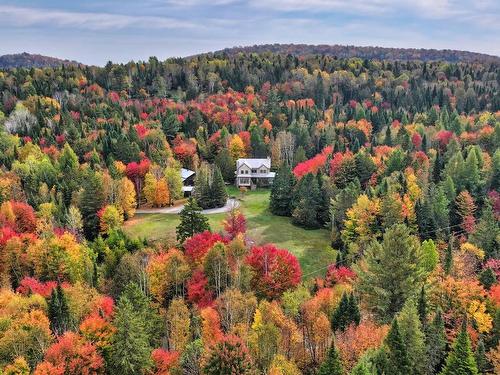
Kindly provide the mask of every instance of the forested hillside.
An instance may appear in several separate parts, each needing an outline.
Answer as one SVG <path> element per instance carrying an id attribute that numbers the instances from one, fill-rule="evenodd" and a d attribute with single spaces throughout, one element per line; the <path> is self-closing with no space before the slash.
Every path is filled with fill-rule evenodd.
<path id="1" fill-rule="evenodd" d="M 55 68 L 59 67 L 63 65 L 78 65 L 77 61 L 63 60 L 58 58 L 40 55 L 38 54 L 31 54 L 24 52 L 24 53 L 4 55 L 0 56 L 0 69 L 21 68 L 43 68 L 50 67 Z"/>
<path id="2" fill-rule="evenodd" d="M 454 50 L 447 50 L 404 48 L 392 48 L 367 46 L 367 47 L 343 45 L 318 45 L 296 44 L 269 44 L 265 45 L 259 45 L 240 47 L 227 48 L 215 53 L 224 53 L 233 56 L 239 53 L 262 53 L 269 52 L 279 54 L 290 54 L 296 56 L 319 55 L 325 55 L 332 56 L 343 59 L 348 58 L 376 59 L 381 60 L 395 60 L 410 61 L 415 60 L 428 61 L 467 62 L 494 62 L 499 63 L 499 57 L 485 54 L 466 51 Z"/>
<path id="3" fill-rule="evenodd" d="M 442 57 L 428 52 L 411 56 L 391 51 L 386 60 L 335 57 L 321 54 L 295 56 L 281 53 L 217 53 L 187 58 L 107 65 L 103 67 L 65 65 L 55 68 L 20 68 L 0 71 L 0 373 L 10 374 L 312 374 L 499 374 L 500 368 L 500 66 L 497 58 L 471 62 L 420 61 Z M 328 251 L 337 260 L 330 264 L 309 253 L 312 272 L 303 272 L 296 255 L 271 243 L 259 243 L 248 234 L 244 212 L 235 207 L 227 213 L 219 231 L 212 230 L 200 207 L 223 206 L 234 179 L 237 158 L 269 158 L 276 176 L 270 191 L 268 214 L 290 222 L 302 231 L 327 228 L 330 238 Z M 176 234 L 160 240 L 129 238 L 121 228 L 135 219 L 137 207 L 166 207 L 182 199 L 181 167 L 196 171 L 195 197 L 184 201 Z M 251 193 L 240 189 L 247 206 L 252 206 Z M 470 55 L 454 54 L 452 59 L 476 59 Z"/>

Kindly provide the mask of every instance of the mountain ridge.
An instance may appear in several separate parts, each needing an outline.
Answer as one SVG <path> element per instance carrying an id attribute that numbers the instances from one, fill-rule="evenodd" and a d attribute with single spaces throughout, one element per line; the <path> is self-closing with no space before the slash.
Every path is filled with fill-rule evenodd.
<path id="1" fill-rule="evenodd" d="M 263 53 L 268 52 L 282 54 L 290 54 L 296 56 L 314 55 L 318 54 L 334 56 L 338 58 L 349 58 L 356 57 L 369 59 L 390 60 L 411 60 L 434 61 L 461 62 L 472 62 L 476 61 L 500 63 L 500 57 L 483 53 L 459 50 L 445 49 L 402 48 L 371 46 L 360 46 L 335 44 L 331 45 L 321 44 L 317 45 L 309 44 L 264 44 L 249 46 L 237 46 L 197 55 L 227 53 L 225 54 L 234 55 L 238 53 Z"/>
<path id="2" fill-rule="evenodd" d="M 25 52 L 20 53 L 0 55 L 0 69 L 25 68 L 30 68 L 34 67 L 38 68 L 51 67 L 58 67 L 62 65 L 78 65 L 82 64 L 73 60 L 64 59 L 38 54 L 33 54 Z"/>
<path id="3" fill-rule="evenodd" d="M 181 57 L 183 59 L 190 59 L 206 55 L 226 54 L 231 56 L 241 53 L 271 53 L 296 56 L 325 55 L 340 58 L 354 58 L 401 61 L 419 60 L 424 61 L 444 61 L 452 63 L 463 62 L 484 62 L 500 64 L 500 56 L 462 50 L 443 49 L 405 48 L 370 46 L 360 46 L 335 44 L 331 45 L 321 44 L 261 44 L 249 46 L 237 46 Z M 85 65 L 85 64 L 72 60 L 38 54 L 23 52 L 11 54 L 0 55 L 0 69 L 57 67 L 64 65 Z"/>

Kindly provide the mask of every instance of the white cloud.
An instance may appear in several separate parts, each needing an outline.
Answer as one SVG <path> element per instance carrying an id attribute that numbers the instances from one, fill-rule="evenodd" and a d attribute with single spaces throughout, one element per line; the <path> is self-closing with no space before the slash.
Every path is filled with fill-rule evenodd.
<path id="1" fill-rule="evenodd" d="M 465 0 L 349 0 L 248 0 L 248 4 L 254 8 L 265 9 L 281 12 L 292 12 L 296 11 L 317 13 L 322 12 L 337 12 L 354 14 L 374 15 L 389 14 L 397 17 L 401 14 L 408 15 L 416 19 L 420 18 L 435 19 L 444 19 L 448 18 L 463 19 L 481 14 L 488 13 L 499 15 L 498 3 L 493 0 L 479 0 L 475 1 Z"/>
<path id="2" fill-rule="evenodd" d="M 62 27 L 68 27 L 92 30 L 120 29 L 129 28 L 166 29 L 179 29 L 199 27 L 192 23 L 173 18 L 152 16 L 138 16 L 104 13 L 82 12 L 74 12 L 57 10 L 0 5 L 0 22 L 4 24 L 9 24 L 19 26 L 27 26 L 48 25 Z"/>

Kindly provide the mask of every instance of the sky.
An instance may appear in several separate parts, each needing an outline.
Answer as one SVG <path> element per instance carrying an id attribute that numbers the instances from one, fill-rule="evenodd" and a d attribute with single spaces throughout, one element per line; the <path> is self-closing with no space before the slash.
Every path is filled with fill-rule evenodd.
<path id="1" fill-rule="evenodd" d="M 280 0 L 58 0 L 33 1 L 27 0 L 0 0 L 0 54 L 28 52 L 75 60 L 86 64 L 103 65 L 108 61 L 119 62 L 146 60 L 153 55 L 162 60 L 171 57 L 181 57 L 235 46 L 274 43 L 339 44 L 409 48 L 460 49 L 500 56 L 500 0 Z"/>

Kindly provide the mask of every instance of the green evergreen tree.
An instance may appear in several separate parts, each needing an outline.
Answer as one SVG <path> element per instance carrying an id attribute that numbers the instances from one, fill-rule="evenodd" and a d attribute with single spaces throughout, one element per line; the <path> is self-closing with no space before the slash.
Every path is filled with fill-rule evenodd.
<path id="1" fill-rule="evenodd" d="M 420 375 L 426 374 L 426 355 L 425 336 L 422 331 L 422 327 L 416 305 L 413 300 L 407 300 L 401 312 L 399 313 L 398 318 L 399 330 L 408 355 L 411 369 L 411 374 Z"/>
<path id="2" fill-rule="evenodd" d="M 232 158 L 231 154 L 227 148 L 224 148 L 217 154 L 214 161 L 220 170 L 223 177 L 224 181 L 232 183 L 235 179 L 235 169 L 236 163 L 234 159 Z"/>
<path id="3" fill-rule="evenodd" d="M 151 366 L 151 353 L 152 349 L 150 345 L 148 335 L 146 331 L 144 318 L 139 313 L 135 311 L 131 302 L 126 298 L 121 297 L 119 302 L 115 317 L 113 322 L 116 328 L 116 332 L 113 337 L 112 346 L 110 352 L 110 366 L 114 374 L 131 375 L 145 373 Z"/>
<path id="4" fill-rule="evenodd" d="M 448 200 L 444 191 L 441 187 L 431 189 L 431 201 L 433 217 L 433 221 L 435 225 L 435 233 L 431 233 L 432 236 L 444 239 L 448 238 L 449 232 L 449 219 L 450 211 L 449 209 L 450 201 Z"/>
<path id="5" fill-rule="evenodd" d="M 482 189 L 482 182 L 480 178 L 479 163 L 476 153 L 473 149 L 470 149 L 464 164 L 464 169 L 465 173 L 463 175 L 464 180 L 462 181 L 464 188 L 470 192 L 473 197 L 478 198 Z"/>
<path id="6" fill-rule="evenodd" d="M 486 352 L 484 342 L 481 338 L 477 345 L 474 355 L 478 370 L 479 373 L 482 374 L 490 373 L 491 367 L 491 365 L 486 355 Z"/>
<path id="7" fill-rule="evenodd" d="M 352 294 L 351 292 L 349 299 L 349 315 L 351 323 L 357 324 L 358 326 L 361 320 L 361 316 L 359 308 L 357 299 L 353 292 Z"/>
<path id="8" fill-rule="evenodd" d="M 307 157 L 303 146 L 299 146 L 295 151 L 293 161 L 293 167 L 294 167 L 298 164 L 308 159 L 307 158 Z"/>
<path id="9" fill-rule="evenodd" d="M 204 209 L 219 207 L 221 207 L 225 205 L 227 201 L 227 193 L 222 175 L 219 168 L 215 165 L 209 165 L 207 162 L 198 168 L 193 195 L 199 205 Z"/>
<path id="10" fill-rule="evenodd" d="M 420 321 L 425 332 L 425 329 L 427 325 L 427 300 L 426 295 L 425 288 L 426 287 L 422 286 L 418 300 L 418 304 L 417 308 Z"/>
<path id="11" fill-rule="evenodd" d="M 445 256 L 443 268 L 445 272 L 446 276 L 450 274 L 453 267 L 453 256 L 452 237 L 448 243 L 448 245 L 445 254 Z"/>
<path id="12" fill-rule="evenodd" d="M 86 176 L 82 181 L 83 192 L 80 197 L 79 207 L 83 220 L 83 229 L 86 238 L 93 239 L 97 237 L 99 233 L 99 227 L 100 223 L 97 214 L 99 210 L 103 207 L 105 201 L 104 190 L 101 177 L 96 172 L 88 171 Z"/>
<path id="13" fill-rule="evenodd" d="M 427 362 L 427 369 L 430 374 L 438 373 L 442 368 L 446 354 L 447 340 L 443 318 L 440 310 L 438 310 L 433 319 L 426 332 Z"/>
<path id="14" fill-rule="evenodd" d="M 388 146 L 392 146 L 391 126 L 389 123 L 386 128 L 384 143 L 384 144 Z"/>
<path id="15" fill-rule="evenodd" d="M 340 355 L 333 342 L 327 354 L 325 359 L 319 368 L 318 375 L 343 375 L 344 371 Z"/>
<path id="16" fill-rule="evenodd" d="M 376 373 L 374 369 L 373 369 L 367 364 L 363 361 L 361 361 L 354 366 L 350 373 L 350 375 L 376 375 Z"/>
<path id="17" fill-rule="evenodd" d="M 48 316 L 50 323 L 50 327 L 55 336 L 60 336 L 65 332 L 70 329 L 71 318 L 69 308 L 65 294 L 59 282 L 56 287 L 52 291 L 51 296 L 48 303 Z"/>
<path id="18" fill-rule="evenodd" d="M 212 166 L 213 170 L 212 174 L 213 181 L 211 185 L 211 189 L 212 201 L 211 207 L 221 207 L 225 206 L 228 198 L 228 196 L 225 185 L 220 169 L 215 165 Z"/>
<path id="19" fill-rule="evenodd" d="M 162 333 L 165 327 L 161 316 L 152 306 L 150 298 L 146 296 L 136 283 L 132 282 L 125 286 L 125 288 L 122 293 L 121 297 L 127 299 L 131 304 L 134 310 L 144 321 L 144 328 L 151 346 L 152 347 L 160 346 L 161 342 Z"/>
<path id="20" fill-rule="evenodd" d="M 488 349 L 495 348 L 499 345 L 500 341 L 500 309 L 496 309 L 495 315 L 493 317 L 493 327 L 488 337 L 487 338 L 487 343 L 486 341 L 487 347 Z"/>
<path id="21" fill-rule="evenodd" d="M 484 206 L 481 212 L 481 216 L 479 221 L 475 228 L 474 232 L 471 236 L 471 241 L 485 251 L 486 258 L 500 258 L 500 223 L 496 218 L 490 202 L 487 202 Z"/>
<path id="22" fill-rule="evenodd" d="M 385 341 L 387 356 L 386 373 L 393 375 L 407 375 L 412 373 L 411 363 L 402 337 L 401 336 L 397 319 L 394 319 Z"/>
<path id="23" fill-rule="evenodd" d="M 417 201 L 415 206 L 415 210 L 418 228 L 421 240 L 427 239 L 434 238 L 436 231 L 436 224 L 434 216 L 430 198 L 428 197 L 424 197 Z"/>
<path id="24" fill-rule="evenodd" d="M 162 130 L 169 141 L 173 140 L 176 136 L 181 126 L 181 124 L 176 114 L 172 112 L 166 116 L 162 118 L 161 125 Z"/>
<path id="25" fill-rule="evenodd" d="M 359 279 L 358 292 L 363 296 L 369 310 L 373 312 L 379 321 L 386 322 L 395 316 L 403 306 L 406 300 L 416 292 L 415 288 L 424 277 L 424 269 L 422 265 L 422 257 L 420 244 L 417 237 L 410 234 L 410 230 L 404 224 L 398 224 L 388 229 L 385 233 L 381 243 L 375 241 L 371 243 L 366 252 L 366 267 L 354 266 Z"/>
<path id="26" fill-rule="evenodd" d="M 490 268 L 487 268 L 480 272 L 479 277 L 478 277 L 480 282 L 484 287 L 484 288 L 488 290 L 490 289 L 492 285 L 496 283 L 497 279 L 495 272 Z"/>
<path id="27" fill-rule="evenodd" d="M 178 243 L 183 243 L 187 238 L 192 237 L 196 233 L 202 232 L 206 230 L 210 230 L 208 219 L 201 213 L 201 209 L 196 202 L 191 196 L 183 209 L 180 213 L 180 222 L 176 229 Z"/>
<path id="28" fill-rule="evenodd" d="M 433 182 L 437 184 L 440 180 L 441 178 L 442 162 L 442 158 L 440 152 L 438 152 L 435 157 L 432 172 Z"/>
<path id="29" fill-rule="evenodd" d="M 472 350 L 469 335 L 467 331 L 467 322 L 464 318 L 461 329 L 453 344 L 452 349 L 448 355 L 445 366 L 440 374 L 443 375 L 478 375 L 478 369 Z"/>
<path id="30" fill-rule="evenodd" d="M 344 331 L 348 327 L 350 320 L 349 314 L 350 310 L 349 298 L 347 293 L 343 293 L 340 301 L 338 305 L 334 311 L 331 317 L 331 325 L 334 332 L 338 330 Z"/>
<path id="31" fill-rule="evenodd" d="M 287 164 L 283 164 L 276 175 L 271 188 L 270 203 L 270 210 L 273 214 L 281 216 L 289 216 L 291 215 L 294 178 L 291 168 Z"/>
<path id="32" fill-rule="evenodd" d="M 365 186 L 367 182 L 371 177 L 374 172 L 375 172 L 377 168 L 370 154 L 365 150 L 359 152 L 355 154 L 356 175 L 363 186 Z"/>
<path id="33" fill-rule="evenodd" d="M 317 180 L 313 174 L 309 173 L 300 180 L 294 194 L 292 220 L 294 224 L 308 228 L 317 228 L 321 225 L 318 220 L 318 215 L 321 198 Z"/>
<path id="34" fill-rule="evenodd" d="M 62 192 L 64 205 L 67 207 L 71 204 L 73 193 L 77 191 L 80 183 L 78 173 L 79 164 L 77 155 L 75 153 L 68 143 L 66 143 L 59 157 L 59 163 L 58 165 L 61 175 L 59 183 Z"/>

